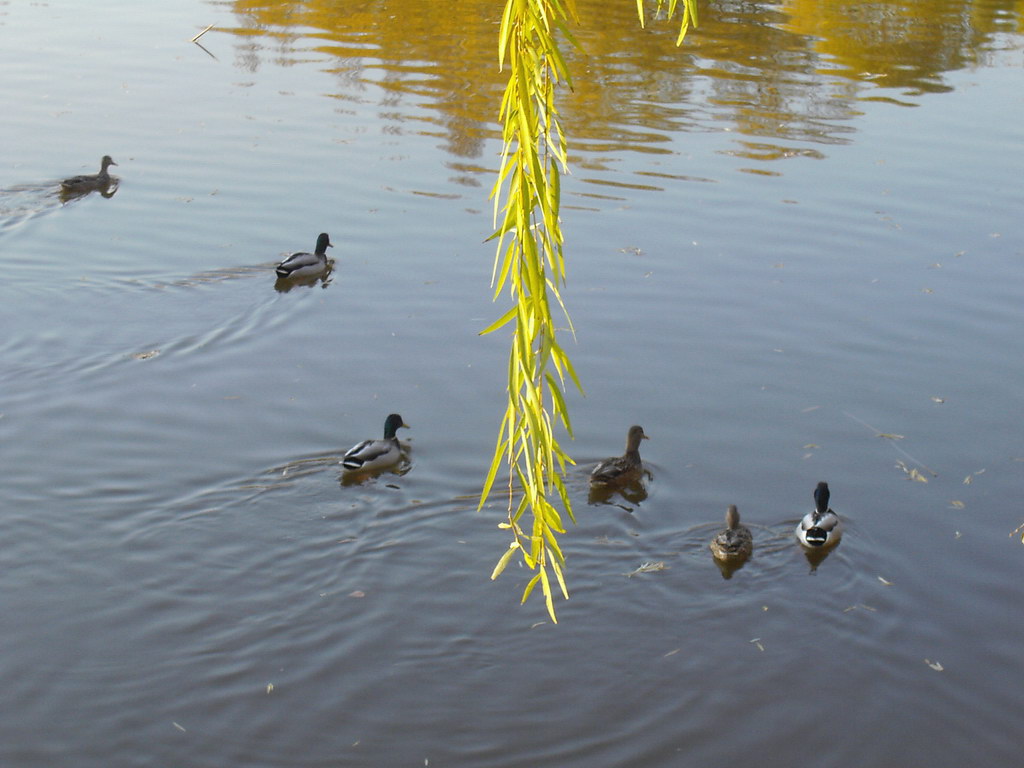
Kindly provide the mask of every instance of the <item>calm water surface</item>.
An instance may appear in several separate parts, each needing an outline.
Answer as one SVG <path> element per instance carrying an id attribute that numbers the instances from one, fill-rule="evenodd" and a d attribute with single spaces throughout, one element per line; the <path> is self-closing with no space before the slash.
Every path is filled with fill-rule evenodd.
<path id="1" fill-rule="evenodd" d="M 501 83 L 494 62 L 497 4 L 377 3 L 56 3 L 1 6 L 0 319 L 0 660 L 0 766 L 725 766 L 752 759 L 765 766 L 1014 765 L 1019 759 L 1022 563 L 1020 491 L 1024 468 L 1020 421 L 1024 174 L 1024 10 L 1019 2 L 712 3 L 681 50 L 669 24 L 636 25 L 634 3 L 586 2 L 564 110 L 574 165 L 564 185 L 569 281 L 565 294 L 578 334 L 569 348 L 587 392 L 570 398 L 578 466 L 569 480 L 579 522 L 564 537 L 572 596 L 550 625 L 540 601 L 517 604 L 530 573 L 513 567 L 495 583 L 486 578 L 506 545 L 498 499 L 478 514 L 474 505 L 502 410 L 507 339 L 476 334 L 504 309 L 490 302 L 490 187 L 499 149 L 492 119 Z M 410 423 L 411 471 L 343 484 L 336 461 L 348 445 L 379 433 L 390 410 Z M 630 423 L 646 427 L 647 498 L 589 503 L 585 474 L 598 458 L 620 452 Z M 789 537 L 818 480 L 828 480 L 848 529 L 839 548 L 812 565 Z M 337 265 L 328 282 L 277 292 L 271 268 L 282 252 L 312 249 L 318 231 L 331 233 Z M 724 580 L 706 545 L 730 502 L 755 530 L 755 558 Z M 108 152 L 122 181 L 113 196 L 60 201 L 58 179 L 95 170 Z"/>

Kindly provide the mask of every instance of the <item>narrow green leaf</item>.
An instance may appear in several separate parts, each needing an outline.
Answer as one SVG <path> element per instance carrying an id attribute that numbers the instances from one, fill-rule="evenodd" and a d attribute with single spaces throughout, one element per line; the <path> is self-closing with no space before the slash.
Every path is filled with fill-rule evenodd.
<path id="1" fill-rule="evenodd" d="M 515 316 L 517 311 L 517 306 L 513 306 L 490 325 L 480 331 L 478 335 L 487 335 L 502 327 L 512 320 Z"/>
<path id="2" fill-rule="evenodd" d="M 523 595 L 521 600 L 521 604 L 525 603 L 536 584 L 540 580 L 543 569 L 533 576 L 524 589 Z"/>
<path id="3" fill-rule="evenodd" d="M 558 562 L 553 561 L 552 566 L 560 586 L 564 599 L 569 599 L 569 595 L 563 575 L 562 569 Z"/>
<path id="4" fill-rule="evenodd" d="M 509 548 L 499 560 L 491 574 L 491 580 L 495 580 L 503 571 L 512 557 L 520 548 L 519 542 L 513 541 L 509 546 Z"/>
<path id="5" fill-rule="evenodd" d="M 543 592 L 547 609 L 553 623 L 557 624 L 557 619 L 554 608 L 551 591 L 546 569 L 543 566 L 540 571 Z"/>

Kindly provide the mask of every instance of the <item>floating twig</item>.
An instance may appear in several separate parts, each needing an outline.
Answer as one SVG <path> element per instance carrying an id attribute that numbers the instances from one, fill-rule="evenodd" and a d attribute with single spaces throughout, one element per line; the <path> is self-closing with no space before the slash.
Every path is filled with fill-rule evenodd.
<path id="1" fill-rule="evenodd" d="M 1023 523 L 1012 531 L 1009 535 L 1010 538 L 1021 532 L 1024 531 L 1024 523 Z M 1022 533 L 1022 537 L 1021 539 L 1023 545 L 1024 543 L 1024 533 Z"/>
<path id="2" fill-rule="evenodd" d="M 900 446 L 895 443 L 895 440 L 904 438 L 905 436 L 888 433 L 884 433 L 853 414 L 843 411 L 844 414 L 876 433 L 876 436 L 888 439 L 893 448 L 915 464 L 919 466 L 934 477 L 938 477 L 938 473 L 933 470 L 912 456 Z"/>
<path id="3" fill-rule="evenodd" d="M 194 43 L 207 32 L 215 26 L 214 24 L 210 24 L 200 32 L 189 41 Z"/>

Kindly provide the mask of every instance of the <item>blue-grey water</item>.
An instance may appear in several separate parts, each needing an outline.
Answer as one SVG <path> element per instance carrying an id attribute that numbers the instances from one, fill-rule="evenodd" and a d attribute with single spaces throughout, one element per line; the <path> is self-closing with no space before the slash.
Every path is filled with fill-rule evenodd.
<path id="1" fill-rule="evenodd" d="M 503 410 L 508 334 L 478 335 L 507 305 L 491 302 L 491 187 L 498 156 L 497 5 L 170 2 L 161 4 L 54 2 L 0 7 L 0 263 L 0 452 L 0 766 L 680 766 L 1014 765 L 1019 760 L 1022 525 L 1021 348 L 1024 221 L 1024 12 L 1016 2 L 876 3 L 865 16 L 813 2 L 702 4 L 701 27 L 677 50 L 672 25 L 651 19 L 641 32 L 633 3 L 585 3 L 563 109 L 573 168 L 562 184 L 568 279 L 563 293 L 577 333 L 564 339 L 587 394 L 567 396 L 575 429 L 569 486 L 578 521 L 563 536 L 570 593 L 552 625 L 538 597 L 518 605 L 530 572 L 514 564 L 494 583 L 487 578 L 507 544 L 502 499 L 475 506 Z M 620 452 L 630 423 L 645 426 L 646 499 L 589 504 L 586 475 L 597 459 Z M 337 461 L 348 445 L 379 434 L 390 411 L 404 415 L 412 468 L 355 485 L 342 482 Z M 847 529 L 839 547 L 812 565 L 790 537 L 817 481 L 827 480 Z M 311 249 L 319 231 L 331 233 L 336 266 L 328 281 L 276 291 L 273 266 L 284 252 Z M 725 580 L 706 547 L 730 502 L 755 532 L 755 557 Z M 97 170 L 103 153 L 115 158 L 116 193 L 61 202 L 59 179 Z"/>

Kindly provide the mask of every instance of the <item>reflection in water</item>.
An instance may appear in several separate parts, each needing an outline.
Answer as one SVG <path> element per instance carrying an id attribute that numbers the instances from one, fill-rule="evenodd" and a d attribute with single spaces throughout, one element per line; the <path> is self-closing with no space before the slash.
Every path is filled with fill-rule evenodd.
<path id="1" fill-rule="evenodd" d="M 354 471 L 343 471 L 339 477 L 339 482 L 342 487 L 362 485 L 373 481 L 379 478 L 386 479 L 389 475 L 404 476 L 412 469 L 412 463 L 407 454 L 403 453 L 402 457 L 398 463 L 388 467 L 374 470 Z M 408 449 L 404 446 L 403 451 Z"/>
<path id="2" fill-rule="evenodd" d="M 628 512 L 632 513 L 636 507 L 647 498 L 648 493 L 642 478 L 635 479 L 616 485 L 590 485 L 587 502 L 591 505 L 611 505 L 616 506 Z M 622 499 L 625 504 L 619 502 L 618 498 Z M 648 471 L 647 477 L 652 477 Z"/>
<path id="3" fill-rule="evenodd" d="M 59 197 L 62 203 L 66 204 L 89 195 L 93 192 L 97 192 L 102 197 L 107 199 L 112 198 L 117 191 L 119 186 L 119 180 L 115 178 L 111 178 L 106 183 L 91 185 L 62 186 L 59 193 Z"/>
<path id="4" fill-rule="evenodd" d="M 981 2 L 926 0 L 911 3 L 895 1 L 868 3 L 815 0 L 789 0 L 783 4 L 786 15 L 781 27 L 807 41 L 809 50 L 828 61 L 830 72 L 856 82 L 873 82 L 883 88 L 899 88 L 911 95 L 946 92 L 952 89 L 943 79 L 944 73 L 976 65 L 996 46 L 998 34 L 1019 32 L 1021 26 L 1021 3 L 1008 0 Z"/>
<path id="5" fill-rule="evenodd" d="M 817 549 L 813 550 L 805 547 L 800 547 L 810 567 L 810 573 L 815 572 L 828 556 L 834 551 L 834 547 L 823 549 Z"/>
<path id="6" fill-rule="evenodd" d="M 653 21 L 641 30 L 631 4 L 584 0 L 578 4 L 582 23 L 574 31 L 582 50 L 566 46 L 564 52 L 576 86 L 561 93 L 564 124 L 570 136 L 570 152 L 583 150 L 595 156 L 624 150 L 671 154 L 671 134 L 724 129 L 759 140 L 738 139 L 732 155 L 762 162 L 800 157 L 822 158 L 823 153 L 793 144 L 835 145 L 849 143 L 861 100 L 879 98 L 912 105 L 917 97 L 949 90 L 944 74 L 976 64 L 998 46 L 998 36 L 1020 28 L 1020 5 L 1012 0 L 994 0 L 980 4 L 946 0 L 864 3 L 792 0 L 773 7 L 728 0 L 708 6 L 682 48 L 675 47 L 673 25 Z M 495 65 L 497 6 L 488 0 L 461 3 L 459 14 L 431 0 L 408 0 L 398 24 L 388 4 L 372 4 L 355 8 L 321 0 L 301 4 L 239 0 L 232 5 L 240 25 L 230 31 L 236 36 L 236 65 L 254 73 L 268 60 L 285 65 L 306 62 L 313 53 L 323 57 L 323 68 L 338 77 L 338 99 L 349 99 L 368 84 L 384 91 L 377 108 L 392 121 L 420 124 L 420 133 L 444 137 L 449 155 L 481 158 L 485 139 L 495 137 L 496 106 L 503 80 Z"/>
<path id="7" fill-rule="evenodd" d="M 747 557 L 731 560 L 723 560 L 713 556 L 712 559 L 718 568 L 724 580 L 730 580 L 734 574 L 745 566 L 748 560 Z"/>
<path id="8" fill-rule="evenodd" d="M 332 282 L 331 276 L 334 270 L 334 261 L 329 261 L 324 271 L 317 275 L 302 277 L 277 277 L 274 284 L 274 289 L 280 293 L 289 293 L 293 288 L 300 287 L 311 288 L 319 284 L 322 289 L 326 289 Z"/>

